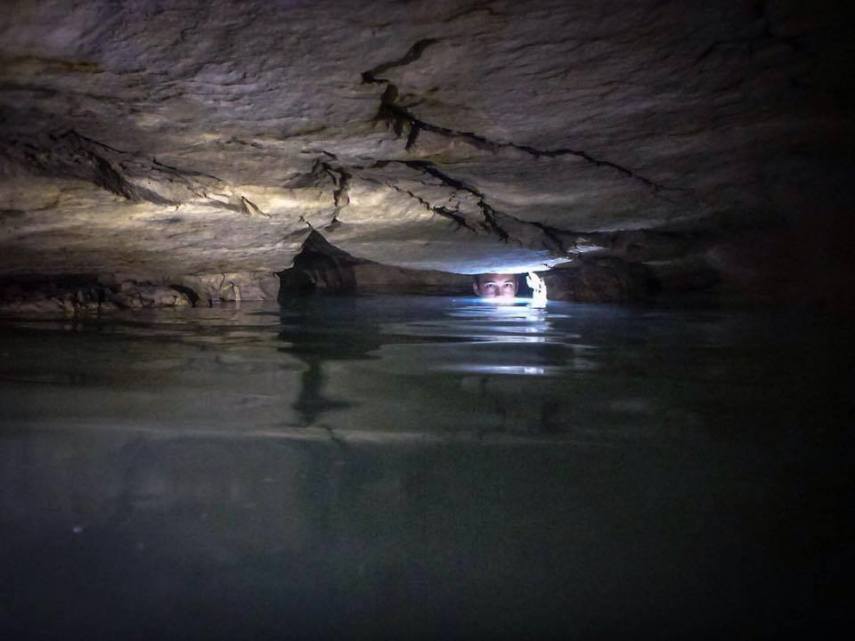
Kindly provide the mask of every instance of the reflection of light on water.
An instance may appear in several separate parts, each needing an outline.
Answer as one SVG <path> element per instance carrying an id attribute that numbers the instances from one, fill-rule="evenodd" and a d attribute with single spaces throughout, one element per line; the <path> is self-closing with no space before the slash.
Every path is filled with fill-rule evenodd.
<path id="1" fill-rule="evenodd" d="M 500 314 L 505 313 L 512 313 L 522 310 L 535 310 L 539 312 L 545 312 L 540 308 L 533 308 L 531 305 L 531 299 L 519 297 L 508 297 L 482 298 L 473 296 L 462 299 L 467 303 L 459 309 L 477 311 L 482 313 L 492 310 Z"/>
<path id="2" fill-rule="evenodd" d="M 505 365 L 455 365 L 438 368 L 439 371 L 472 373 L 477 374 L 512 375 L 538 376 L 547 375 L 556 375 L 564 369 L 559 367 L 537 366 Z"/>
<path id="3" fill-rule="evenodd" d="M 563 315 L 552 314 L 543 309 L 530 307 L 528 299 L 521 298 L 507 299 L 513 304 L 499 305 L 485 303 L 483 299 L 472 297 L 465 300 L 464 304 L 452 308 L 444 313 L 445 319 L 386 323 L 381 325 L 382 333 L 389 335 L 461 338 L 474 342 L 509 343 L 561 343 L 567 336 L 556 332 L 550 319 L 567 317 Z"/>
<path id="4" fill-rule="evenodd" d="M 486 306 L 495 306 L 501 308 L 505 308 L 509 306 L 530 305 L 530 299 L 522 297 L 497 296 L 495 297 L 477 297 L 477 301 Z"/>
<path id="5" fill-rule="evenodd" d="M 457 307 L 449 311 L 448 315 L 454 318 L 464 318 L 468 319 L 475 318 L 482 319 L 486 321 L 537 322 L 549 324 L 547 318 L 554 317 L 543 308 L 532 307 L 530 300 L 522 298 L 507 299 L 506 303 L 499 304 L 483 302 L 487 299 L 473 298 L 474 302 Z"/>
<path id="6" fill-rule="evenodd" d="M 564 343 L 564 337 L 553 331 L 547 323 L 529 327 L 516 325 L 499 325 L 485 321 L 453 321 L 453 322 L 389 323 L 381 326 L 382 333 L 389 335 L 430 337 L 435 339 L 452 338 L 474 343 L 488 342 L 493 343 L 542 343 L 557 344 Z"/>

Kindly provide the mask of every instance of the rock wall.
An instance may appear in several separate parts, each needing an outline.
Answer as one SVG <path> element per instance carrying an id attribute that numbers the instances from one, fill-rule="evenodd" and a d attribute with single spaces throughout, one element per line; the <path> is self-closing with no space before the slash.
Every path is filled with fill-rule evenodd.
<path id="1" fill-rule="evenodd" d="M 472 277 L 440 271 L 404 269 L 356 258 L 332 246 L 318 232 L 312 232 L 295 260 L 292 268 L 279 273 L 280 281 L 279 300 L 284 301 L 290 297 L 318 293 L 346 294 L 351 293 L 405 293 L 450 295 L 459 294 L 472 294 Z"/>
<path id="2" fill-rule="evenodd" d="M 643 264 L 685 285 L 710 268 L 724 280 L 740 269 L 763 273 L 765 258 L 738 251 L 749 238 L 785 235 L 810 220 L 820 230 L 853 211 L 853 108 L 851 9 L 848 4 L 766 0 L 729 2 L 536 0 L 517 2 L 295 0 L 291 2 L 196 0 L 168 3 L 96 0 L 71 5 L 60 0 L 9 0 L 0 20 L 0 276 L 95 274 L 107 279 L 131 273 L 138 282 L 183 282 L 213 299 L 267 295 L 255 276 L 219 278 L 232 274 L 271 274 L 289 268 L 312 230 L 355 258 L 401 268 L 460 273 L 544 269 L 590 254 Z M 798 251 L 820 267 L 829 231 Z M 821 273 L 791 281 L 810 283 L 827 278 Z"/>

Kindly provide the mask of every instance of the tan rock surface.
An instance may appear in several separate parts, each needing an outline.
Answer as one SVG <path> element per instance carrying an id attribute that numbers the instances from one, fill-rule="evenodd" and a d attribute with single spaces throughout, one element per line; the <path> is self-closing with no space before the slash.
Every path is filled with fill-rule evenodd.
<path id="1" fill-rule="evenodd" d="M 400 267 L 469 273 L 544 268 L 591 250 L 641 262 L 652 257 L 626 255 L 627 239 L 641 231 L 661 262 L 740 237 L 742 230 L 786 226 L 795 218 L 824 215 L 852 207 L 853 88 L 845 70 L 854 58 L 845 8 L 789 2 L 577 2 L 538 0 L 527 2 L 184 1 L 167 3 L 95 0 L 84 3 L 14 0 L 5 4 L 0 26 L 0 274 L 121 273 L 199 277 L 236 273 L 269 274 L 289 267 L 312 228 L 353 256 Z"/>

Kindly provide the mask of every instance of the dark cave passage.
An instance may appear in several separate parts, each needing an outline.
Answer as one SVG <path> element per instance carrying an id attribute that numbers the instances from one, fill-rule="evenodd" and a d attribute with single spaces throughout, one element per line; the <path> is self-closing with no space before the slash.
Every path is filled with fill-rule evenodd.
<path id="1" fill-rule="evenodd" d="M 851 623 L 846 587 L 852 574 L 852 320 L 855 219 L 855 55 L 851 4 L 765 1 L 351 0 L 206 2 L 8 0 L 0 14 L 0 575 L 0 637 L 12 639 L 426 639 L 823 638 Z"/>

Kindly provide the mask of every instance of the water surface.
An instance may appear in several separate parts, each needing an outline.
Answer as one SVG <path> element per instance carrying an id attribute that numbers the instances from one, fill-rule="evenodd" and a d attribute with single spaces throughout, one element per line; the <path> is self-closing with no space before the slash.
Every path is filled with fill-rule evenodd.
<path id="1" fill-rule="evenodd" d="M 845 570 L 850 564 L 848 425 L 852 384 L 847 328 L 825 318 L 788 314 L 551 304 L 543 311 L 522 304 L 499 307 L 470 298 L 368 297 L 305 299 L 283 307 L 250 305 L 155 312 L 88 320 L 7 319 L 0 322 L 0 571 L 0 630 L 8 638 L 459 638 L 776 637 L 821 630 L 843 615 Z"/>

